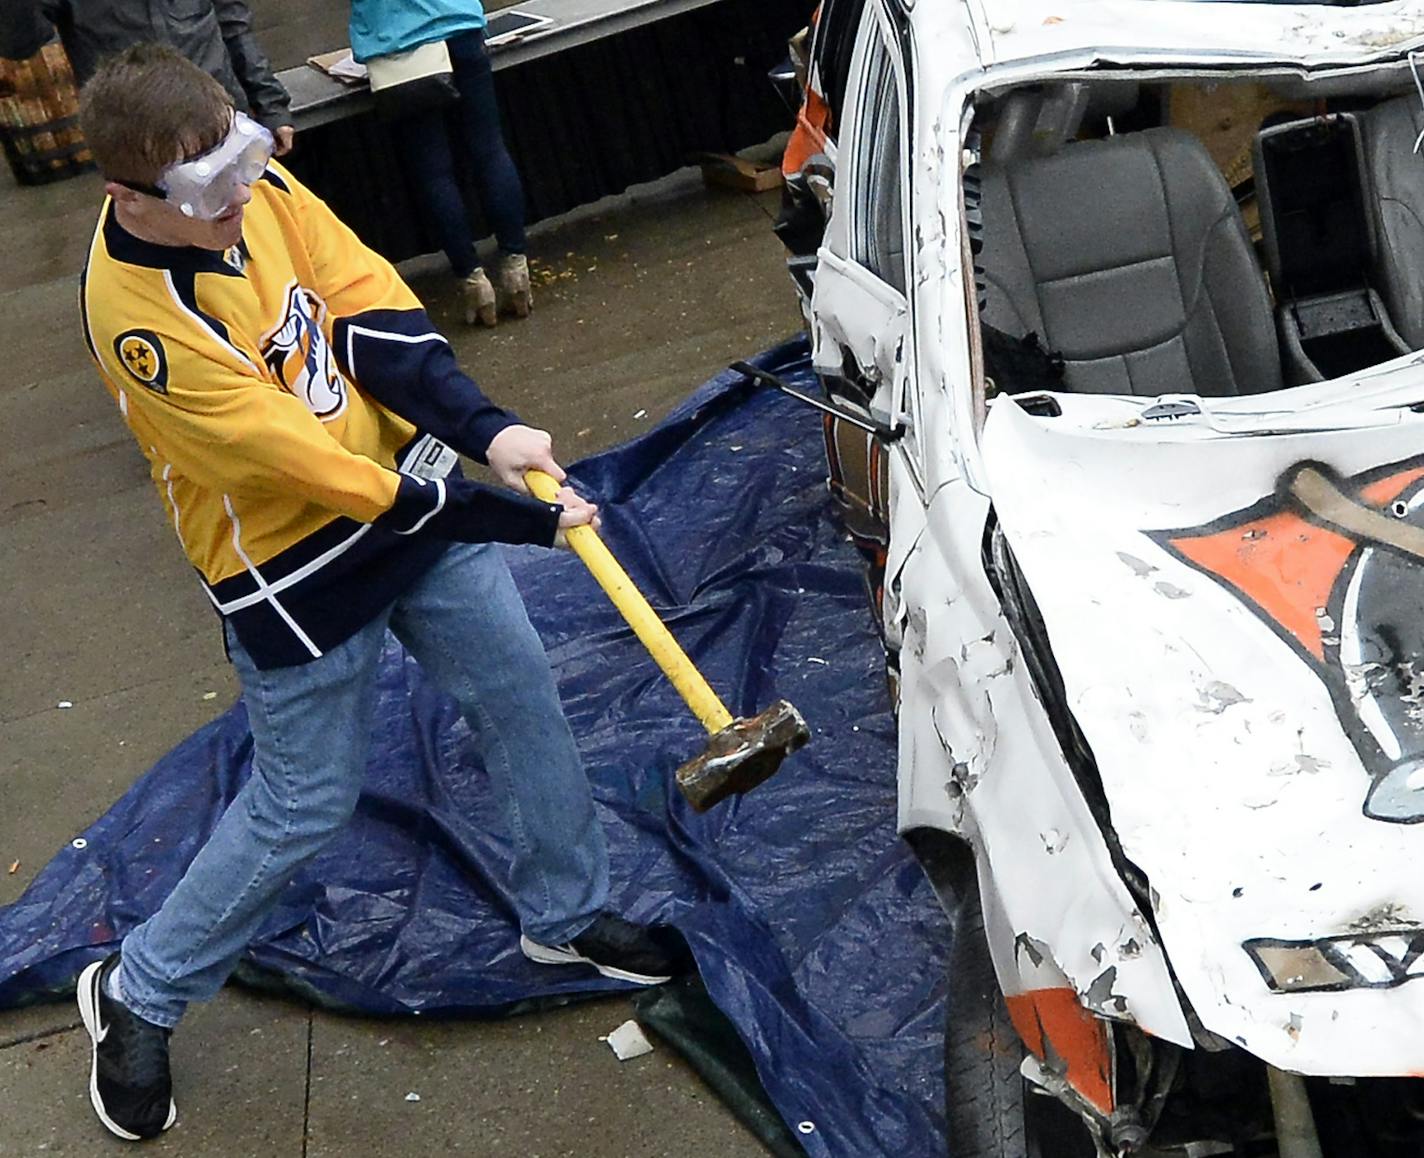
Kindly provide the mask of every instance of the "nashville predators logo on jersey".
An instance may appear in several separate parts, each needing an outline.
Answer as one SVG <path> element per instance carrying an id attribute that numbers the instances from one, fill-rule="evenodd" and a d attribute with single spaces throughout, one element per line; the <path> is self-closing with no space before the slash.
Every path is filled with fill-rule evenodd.
<path id="1" fill-rule="evenodd" d="M 333 353 L 320 325 L 325 309 L 324 303 L 314 294 L 294 282 L 288 287 L 283 315 L 278 324 L 264 337 L 261 347 L 265 363 L 286 389 L 302 400 L 314 414 L 324 421 L 331 420 L 343 413 L 347 404 L 347 385 L 340 373 Z"/>
<path id="2" fill-rule="evenodd" d="M 167 394 L 168 365 L 162 343 L 152 331 L 141 329 L 131 329 L 120 334 L 114 341 L 114 349 L 125 370 L 142 385 L 160 394 Z"/>

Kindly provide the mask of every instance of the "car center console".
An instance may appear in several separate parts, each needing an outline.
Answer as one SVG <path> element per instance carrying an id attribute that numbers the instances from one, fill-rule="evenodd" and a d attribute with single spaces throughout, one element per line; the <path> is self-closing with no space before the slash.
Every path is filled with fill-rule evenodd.
<path id="1" fill-rule="evenodd" d="M 1287 379 L 1296 384 L 1339 377 L 1409 352 L 1370 281 L 1377 241 L 1365 176 L 1360 128 L 1353 113 L 1340 113 L 1279 123 L 1261 130 L 1255 142 L 1255 174 L 1267 268 L 1276 297 L 1277 319 Z"/>

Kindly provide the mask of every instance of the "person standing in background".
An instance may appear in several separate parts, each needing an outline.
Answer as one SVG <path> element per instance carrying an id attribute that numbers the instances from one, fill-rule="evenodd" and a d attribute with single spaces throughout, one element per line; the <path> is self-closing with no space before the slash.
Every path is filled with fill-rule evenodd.
<path id="1" fill-rule="evenodd" d="M 81 87 L 95 73 L 102 58 L 143 42 L 166 43 L 217 80 L 229 94 L 236 109 L 248 114 L 273 134 L 278 157 L 290 151 L 295 131 L 290 112 L 290 100 L 251 31 L 252 16 L 245 0 L 95 0 L 0 0 L 0 58 L 19 60 L 30 58 L 58 32 Z"/>
<path id="2" fill-rule="evenodd" d="M 393 123 L 393 135 L 403 164 L 463 291 L 465 323 L 495 326 L 501 313 L 525 318 L 533 306 L 527 261 L 523 186 L 503 138 L 489 58 L 484 43 L 485 16 L 480 0 L 351 0 L 350 40 L 354 59 L 363 63 L 444 40 L 448 50 L 458 98 L 450 108 L 432 106 L 405 114 Z M 491 279 L 479 262 L 465 202 L 455 175 L 453 145 L 468 151 L 482 208 L 494 232 L 500 252 Z"/>

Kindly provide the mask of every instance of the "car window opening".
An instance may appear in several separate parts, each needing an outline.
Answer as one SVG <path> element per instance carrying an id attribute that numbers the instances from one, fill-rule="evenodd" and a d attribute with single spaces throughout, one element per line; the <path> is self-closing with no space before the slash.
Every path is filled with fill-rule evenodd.
<path id="1" fill-rule="evenodd" d="M 884 282 L 903 295 L 906 291 L 906 275 L 902 192 L 903 166 L 901 153 L 903 115 L 894 66 L 887 46 L 877 38 L 872 44 L 868 104 L 881 114 L 867 125 L 854 146 L 860 179 L 856 205 L 866 207 L 865 217 L 856 231 L 856 259 Z"/>
<path id="2" fill-rule="evenodd" d="M 1352 375 L 1424 347 L 1424 159 L 1413 148 L 1424 126 L 1424 108 L 1414 87 L 1341 93 L 1312 98 L 1300 82 L 1274 85 L 1257 73 L 1230 81 L 1057 80 L 979 97 L 974 110 L 979 160 L 965 171 L 966 229 L 976 238 L 974 302 L 983 350 L 984 392 L 1226 397 L 1257 394 Z"/>

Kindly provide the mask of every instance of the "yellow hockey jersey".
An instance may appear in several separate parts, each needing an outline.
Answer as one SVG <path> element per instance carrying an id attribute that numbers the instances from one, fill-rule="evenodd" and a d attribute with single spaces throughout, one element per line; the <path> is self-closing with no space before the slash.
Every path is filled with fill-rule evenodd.
<path id="1" fill-rule="evenodd" d="M 239 245 L 225 253 L 144 242 L 123 229 L 106 201 L 81 280 L 81 311 L 90 353 L 145 456 L 167 514 L 210 599 L 259 667 L 280 667 L 316 658 L 366 624 L 442 553 L 449 540 L 553 543 L 560 508 L 466 479 L 459 472 L 455 450 L 481 460 L 493 436 L 518 419 L 493 404 L 457 366 L 451 349 L 392 266 L 371 250 L 275 161 L 253 188 Z"/>

